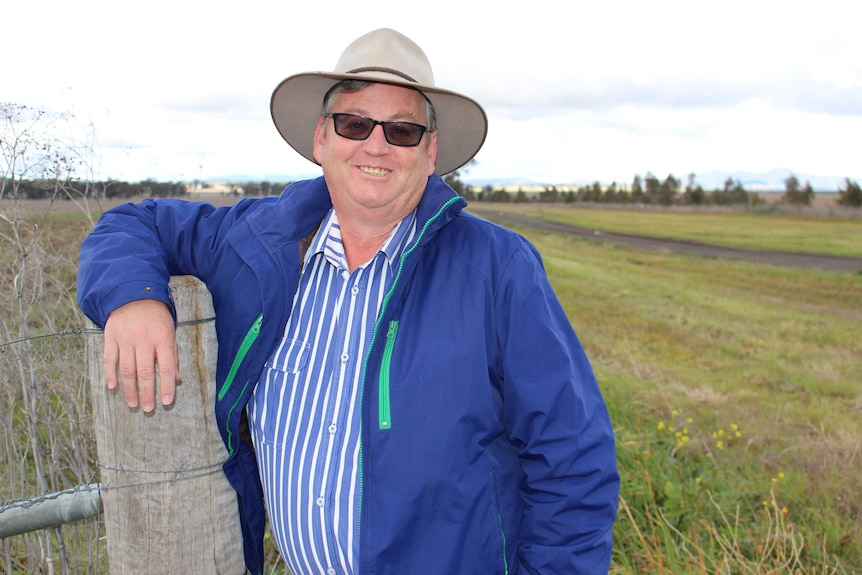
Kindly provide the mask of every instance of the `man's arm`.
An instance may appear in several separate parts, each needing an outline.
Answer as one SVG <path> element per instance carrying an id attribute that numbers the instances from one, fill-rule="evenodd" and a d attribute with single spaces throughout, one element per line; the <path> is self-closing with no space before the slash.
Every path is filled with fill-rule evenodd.
<path id="1" fill-rule="evenodd" d="M 106 383 L 111 390 L 122 385 L 127 405 L 150 411 L 156 406 L 156 373 L 161 387 L 158 400 L 165 406 L 174 400 L 175 382 L 179 381 L 173 304 L 169 286 L 170 275 L 193 275 L 206 281 L 206 277 L 216 266 L 214 259 L 226 233 L 251 202 L 241 202 L 243 208 L 215 208 L 210 204 L 165 200 L 150 200 L 135 204 L 125 204 L 105 213 L 82 245 L 78 281 L 78 302 L 85 314 L 105 331 L 104 367 Z"/>
<path id="2" fill-rule="evenodd" d="M 615 520 L 619 487 L 613 431 L 605 403 L 585 353 L 548 281 L 537 253 L 526 247 L 511 260 L 498 294 L 499 337 L 504 366 L 504 418 L 509 437 L 520 449 L 521 466 L 526 476 L 521 493 L 526 508 L 519 535 L 518 557 L 522 573 L 550 573 L 593 574 L 607 572 L 611 556 L 611 530 Z"/>

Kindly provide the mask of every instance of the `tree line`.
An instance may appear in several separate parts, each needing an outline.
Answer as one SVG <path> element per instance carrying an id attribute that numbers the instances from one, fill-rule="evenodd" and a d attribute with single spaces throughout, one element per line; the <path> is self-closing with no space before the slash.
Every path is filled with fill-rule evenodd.
<path id="1" fill-rule="evenodd" d="M 765 203 L 758 193 L 747 191 L 738 179 L 726 178 L 723 188 L 707 191 L 697 183 L 695 174 L 690 174 L 684 187 L 681 181 L 671 174 L 661 181 L 649 171 L 644 177 L 635 175 L 630 186 L 620 185 L 614 182 L 604 187 L 599 181 L 573 189 L 562 190 L 556 186 L 545 186 L 539 192 L 528 192 L 520 187 L 515 193 L 488 185 L 477 188 L 464 184 L 458 171 L 446 176 L 446 180 L 457 192 L 468 200 L 476 201 L 568 203 L 581 202 L 628 204 L 700 206 L 720 206 L 743 205 L 754 206 Z M 795 205 L 810 205 L 816 194 L 808 180 L 803 185 L 796 176 L 792 174 L 785 181 L 785 192 L 782 198 L 783 203 Z M 838 189 L 838 205 L 853 207 L 862 207 L 862 191 L 858 183 L 846 177 L 843 187 Z"/>
<path id="2" fill-rule="evenodd" d="M 178 198 L 187 197 L 192 191 L 209 191 L 211 184 L 197 182 L 189 183 L 176 181 L 164 182 L 148 179 L 138 182 L 112 181 L 68 181 L 62 187 L 68 192 L 74 190 L 75 194 L 67 193 L 60 196 L 69 199 L 76 197 L 133 200 L 147 198 Z M 57 197 L 57 181 L 44 179 L 18 180 L 9 186 L 5 178 L 0 178 L 0 190 L 4 190 L 2 197 L 21 199 L 51 199 Z M 289 183 L 256 182 L 228 183 L 226 195 L 261 196 L 280 194 Z"/>
<path id="3" fill-rule="evenodd" d="M 614 182 L 606 187 L 597 182 L 574 189 L 561 190 L 558 186 L 548 185 L 538 192 L 519 189 L 515 193 L 488 185 L 477 188 L 463 183 L 457 171 L 446 176 L 446 181 L 462 196 L 469 201 L 568 203 L 581 202 L 670 206 L 724 206 L 741 205 L 756 206 L 765 202 L 756 192 L 749 192 L 739 181 L 727 178 L 722 189 L 706 191 L 696 182 L 694 174 L 690 174 L 685 186 L 671 174 L 661 181 L 649 172 L 645 177 L 635 175 L 630 186 L 621 186 Z M 81 197 L 99 197 L 105 199 L 179 198 L 186 197 L 193 191 L 207 191 L 211 185 L 207 183 L 164 182 L 149 179 L 138 182 L 110 181 L 80 182 L 72 183 Z M 9 197 L 9 190 L 14 189 L 18 199 L 47 199 L 55 196 L 56 182 L 40 180 L 19 180 L 13 188 L 0 185 L 0 189 L 7 188 L 4 196 Z M 279 194 L 290 182 L 276 183 L 265 181 L 250 181 L 228 184 L 226 194 L 238 196 L 266 196 Z M 785 181 L 784 203 L 794 205 L 810 205 L 816 194 L 808 181 L 803 184 L 792 173 Z M 838 189 L 837 205 L 862 208 L 862 189 L 856 181 L 846 178 L 842 188 Z"/>

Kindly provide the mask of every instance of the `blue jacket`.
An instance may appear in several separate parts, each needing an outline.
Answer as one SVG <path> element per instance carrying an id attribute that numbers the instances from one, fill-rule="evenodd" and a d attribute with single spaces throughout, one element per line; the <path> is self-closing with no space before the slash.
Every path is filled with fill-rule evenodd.
<path id="1" fill-rule="evenodd" d="M 436 175 L 431 177 L 416 212 L 421 232 L 401 260 L 391 292 L 386 296 L 363 368 L 360 539 L 359 573 L 376 575 L 430 573 L 465 574 L 591 574 L 608 572 L 619 485 L 613 434 L 606 407 L 585 353 L 548 281 L 538 251 L 521 236 L 462 211 L 466 203 Z M 331 205 L 325 182 L 322 178 L 292 184 L 279 197 L 243 200 L 228 208 L 173 200 L 157 200 L 121 206 L 105 214 L 82 246 L 78 298 L 84 313 L 102 327 L 111 311 L 135 299 L 154 298 L 172 305 L 168 284 L 170 275 L 195 275 L 205 283 L 213 296 L 219 345 L 216 415 L 229 455 L 223 469 L 238 495 L 247 569 L 262 573 L 265 513 L 253 450 L 239 435 L 243 412 L 265 363 L 280 339 L 300 273 L 300 240 L 314 231 Z"/>

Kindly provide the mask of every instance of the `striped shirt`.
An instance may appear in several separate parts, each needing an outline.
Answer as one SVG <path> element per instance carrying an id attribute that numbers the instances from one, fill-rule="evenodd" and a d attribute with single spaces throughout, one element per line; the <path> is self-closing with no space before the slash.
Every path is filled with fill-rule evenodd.
<path id="1" fill-rule="evenodd" d="M 349 273 L 336 214 L 331 209 L 309 248 L 283 339 L 267 363 L 249 404 L 249 419 L 271 527 L 281 554 L 293 575 L 317 573 L 353 574 L 358 561 L 359 481 L 361 416 L 359 412 L 362 368 L 383 298 L 391 285 L 402 253 L 415 236 L 415 211 L 401 221 L 371 260 Z"/>

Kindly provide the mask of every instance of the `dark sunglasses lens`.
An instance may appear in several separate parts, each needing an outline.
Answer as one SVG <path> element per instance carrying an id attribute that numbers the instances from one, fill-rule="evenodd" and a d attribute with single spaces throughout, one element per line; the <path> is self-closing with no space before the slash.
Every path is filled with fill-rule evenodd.
<path id="1" fill-rule="evenodd" d="M 358 140 L 363 140 L 369 136 L 375 124 L 371 119 L 353 115 L 333 114 L 335 125 L 335 130 L 338 135 L 351 139 Z"/>
<path id="2" fill-rule="evenodd" d="M 402 122 L 386 122 L 384 126 L 385 135 L 388 142 L 393 145 L 402 146 L 414 146 L 418 144 L 424 131 L 423 127 L 415 124 Z"/>

